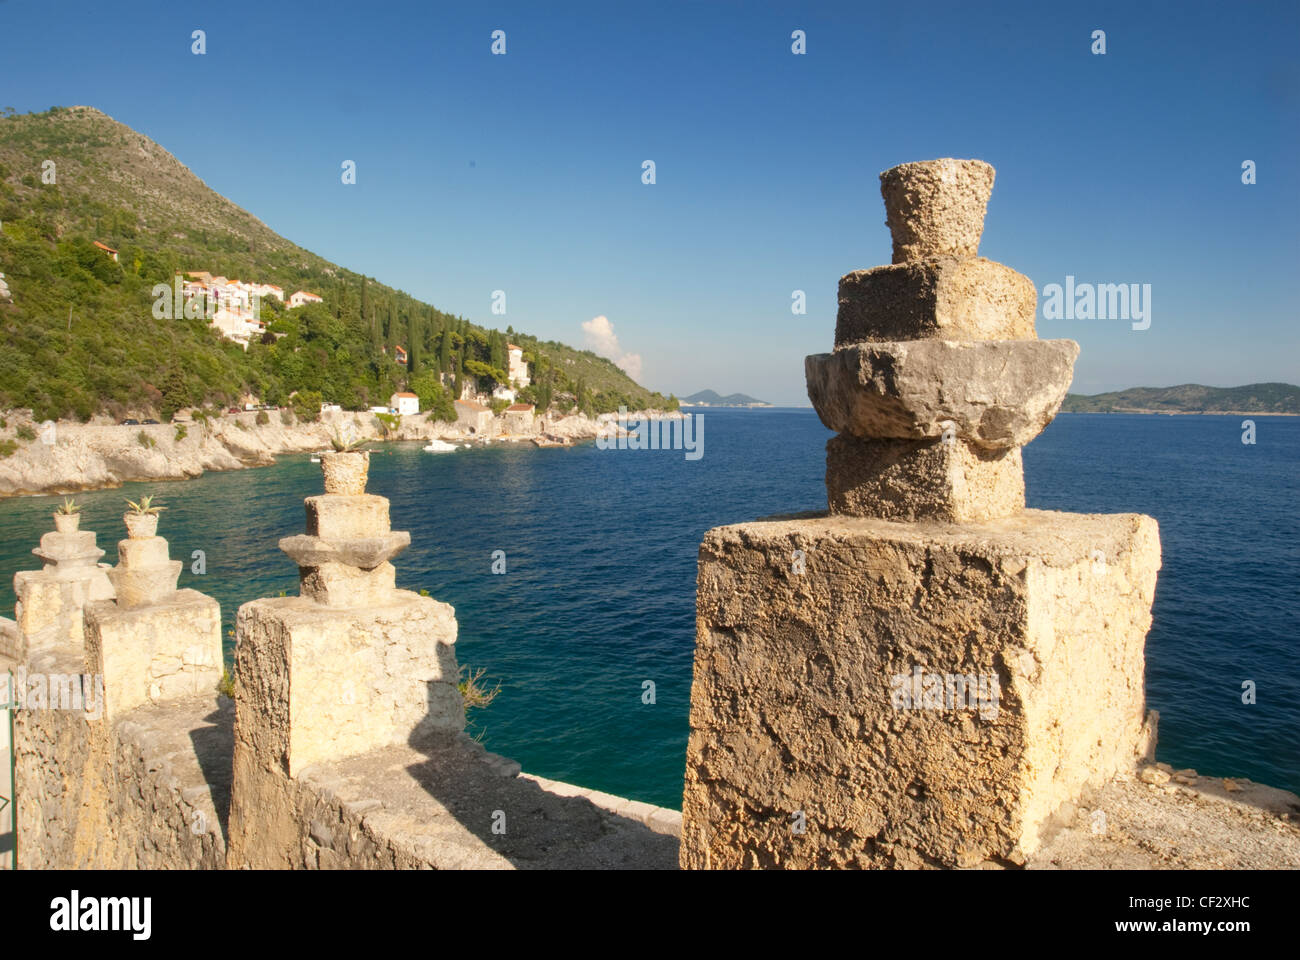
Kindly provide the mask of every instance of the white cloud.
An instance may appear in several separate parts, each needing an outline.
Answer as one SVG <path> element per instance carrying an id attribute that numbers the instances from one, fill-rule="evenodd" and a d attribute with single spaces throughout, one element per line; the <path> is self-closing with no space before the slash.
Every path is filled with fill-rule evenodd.
<path id="1" fill-rule="evenodd" d="M 642 370 L 642 358 L 640 354 L 623 352 L 611 322 L 603 314 L 581 324 L 588 347 L 598 354 L 611 360 L 634 380 L 640 381 Z"/>

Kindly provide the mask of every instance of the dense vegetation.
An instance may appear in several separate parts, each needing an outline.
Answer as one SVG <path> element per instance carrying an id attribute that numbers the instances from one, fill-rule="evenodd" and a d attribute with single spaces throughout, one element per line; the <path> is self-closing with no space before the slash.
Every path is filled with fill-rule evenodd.
<path id="1" fill-rule="evenodd" d="M 1145 411 L 1179 413 L 1245 412 L 1283 414 L 1300 414 L 1300 387 L 1283 383 L 1262 383 L 1229 388 L 1220 388 L 1191 384 L 1162 388 L 1136 388 L 1088 396 L 1071 394 L 1066 397 L 1061 410 L 1068 413 L 1096 413 Z"/>
<path id="2" fill-rule="evenodd" d="M 265 403 L 287 406 L 295 393 L 304 395 L 293 406 L 306 415 L 323 400 L 354 410 L 385 403 L 395 390 L 410 389 L 435 416 L 454 417 L 451 399 L 469 379 L 485 392 L 505 379 L 507 340 L 524 348 L 533 382 L 522 398 L 539 406 L 599 412 L 676 404 L 639 386 L 607 359 L 519 332 L 485 329 L 327 261 L 291 243 L 210 189 L 161 147 L 92 108 L 74 107 L 0 118 L 0 265 L 14 302 L 0 304 L 0 408 L 31 407 L 38 419 L 151 412 L 166 417 L 183 406 L 236 404 L 250 395 Z M 318 293 L 325 302 L 289 310 L 270 297 L 261 304 L 269 333 L 246 350 L 221 338 L 203 319 L 155 320 L 151 289 L 182 271 L 198 271 Z M 410 351 L 407 367 L 394 361 L 395 344 Z M 117 263 L 93 244 L 94 240 L 119 250 Z"/>

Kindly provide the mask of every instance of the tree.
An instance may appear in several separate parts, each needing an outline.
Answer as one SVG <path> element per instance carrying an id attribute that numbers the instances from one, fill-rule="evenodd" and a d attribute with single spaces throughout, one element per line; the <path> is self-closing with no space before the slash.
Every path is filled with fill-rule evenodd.
<path id="1" fill-rule="evenodd" d="M 410 316 L 408 322 L 408 377 L 414 377 L 419 373 L 420 369 L 423 338 L 423 317 L 417 312 L 413 312 Z"/>
<path id="2" fill-rule="evenodd" d="M 452 423 L 457 417 L 452 398 L 442 386 L 436 373 L 428 370 L 411 380 L 410 389 L 419 397 L 421 409 L 428 413 L 429 419 Z"/>
<path id="3" fill-rule="evenodd" d="M 291 407 L 298 420 L 306 422 L 315 422 L 319 417 L 323 400 L 322 394 L 318 391 L 308 390 L 296 392 L 291 400 Z"/>
<path id="4" fill-rule="evenodd" d="M 189 393 L 183 376 L 177 368 L 171 367 L 163 379 L 159 413 L 164 423 L 170 421 L 177 411 L 190 403 Z"/>

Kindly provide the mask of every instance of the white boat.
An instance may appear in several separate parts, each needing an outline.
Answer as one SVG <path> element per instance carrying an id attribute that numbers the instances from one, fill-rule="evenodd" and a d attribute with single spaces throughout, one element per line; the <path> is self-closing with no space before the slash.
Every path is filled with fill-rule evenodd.
<path id="1" fill-rule="evenodd" d="M 457 448 L 454 444 L 448 443 L 439 439 L 433 439 L 422 449 L 427 452 L 434 452 L 438 453 L 455 451 Z"/>

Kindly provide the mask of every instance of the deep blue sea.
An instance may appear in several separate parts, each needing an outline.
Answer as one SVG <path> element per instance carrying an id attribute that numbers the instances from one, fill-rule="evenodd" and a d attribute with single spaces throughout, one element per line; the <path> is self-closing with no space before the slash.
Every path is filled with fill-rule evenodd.
<path id="1" fill-rule="evenodd" d="M 382 446 L 372 453 L 370 491 L 391 498 L 394 527 L 412 532 L 412 547 L 396 560 L 399 584 L 453 604 L 459 621 L 458 659 L 502 683 L 499 699 L 470 718 L 487 747 L 516 759 L 529 772 L 671 807 L 680 807 L 693 651 L 696 561 L 699 538 L 712 526 L 824 506 L 824 444 L 829 435 L 810 409 L 726 410 L 703 410 L 704 457 L 688 462 L 681 451 L 600 451 L 592 443 L 565 450 L 502 446 L 435 456 L 415 444 Z M 1297 675 L 1297 599 L 1300 594 L 1300 418 L 1256 417 L 1257 444 L 1242 444 L 1241 416 L 1062 415 L 1024 451 L 1029 500 L 1033 507 L 1091 512 L 1146 512 L 1159 519 L 1164 555 L 1147 649 L 1147 702 L 1161 713 L 1159 759 L 1208 774 L 1241 776 L 1300 792 L 1300 680 Z M 275 543 L 304 527 L 303 497 L 321 491 L 320 467 L 297 455 L 270 467 L 84 494 L 84 528 L 95 530 L 113 563 L 125 498 L 153 492 L 167 507 L 159 531 L 188 565 L 180 583 L 218 597 L 228 628 L 241 602 L 296 589 L 296 569 Z M 0 501 L 0 608 L 11 611 L 13 573 L 36 565 L 31 554 L 58 498 Z M 1242 681 L 1257 684 L 1257 704 L 1242 704 Z M 188 572 L 195 550 L 206 553 L 206 574 Z M 506 551 L 506 574 L 491 573 L 494 550 Z M 655 704 L 641 702 L 646 679 L 655 682 Z"/>

